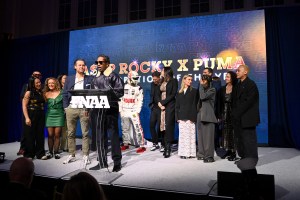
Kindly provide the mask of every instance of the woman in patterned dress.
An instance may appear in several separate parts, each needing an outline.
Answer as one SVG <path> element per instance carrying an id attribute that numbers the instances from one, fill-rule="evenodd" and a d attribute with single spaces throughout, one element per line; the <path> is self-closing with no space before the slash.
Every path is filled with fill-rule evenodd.
<path id="1" fill-rule="evenodd" d="M 199 95 L 198 90 L 191 86 L 192 80 L 192 75 L 184 75 L 183 80 L 182 78 L 181 88 L 178 93 L 176 97 L 175 117 L 177 122 L 179 123 L 179 128 L 178 151 L 178 155 L 183 159 L 192 158 L 196 157 L 196 133 L 197 111 L 197 104 L 199 99 Z"/>

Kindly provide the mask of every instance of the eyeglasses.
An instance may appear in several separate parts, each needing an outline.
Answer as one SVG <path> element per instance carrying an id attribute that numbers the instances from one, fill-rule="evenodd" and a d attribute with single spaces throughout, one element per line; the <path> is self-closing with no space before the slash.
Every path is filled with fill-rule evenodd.
<path id="1" fill-rule="evenodd" d="M 96 66 L 97 65 L 100 64 L 101 65 L 106 62 L 108 61 L 95 61 Z"/>
<path id="2" fill-rule="evenodd" d="M 134 77 L 131 79 L 135 80 L 139 80 L 139 77 Z"/>

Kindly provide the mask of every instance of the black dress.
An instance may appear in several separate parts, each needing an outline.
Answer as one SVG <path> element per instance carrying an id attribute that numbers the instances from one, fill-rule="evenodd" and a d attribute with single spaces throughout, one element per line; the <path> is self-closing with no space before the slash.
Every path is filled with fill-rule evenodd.
<path id="1" fill-rule="evenodd" d="M 223 107 L 224 109 L 222 113 L 222 118 L 223 126 L 222 133 L 223 137 L 222 146 L 227 150 L 235 150 L 234 139 L 234 134 L 232 120 L 232 97 L 231 93 L 225 93 L 224 100 L 223 104 L 224 103 Z"/>

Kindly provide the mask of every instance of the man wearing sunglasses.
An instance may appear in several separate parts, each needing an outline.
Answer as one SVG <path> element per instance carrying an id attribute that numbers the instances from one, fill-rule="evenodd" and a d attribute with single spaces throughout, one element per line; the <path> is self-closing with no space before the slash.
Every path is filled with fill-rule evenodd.
<path id="1" fill-rule="evenodd" d="M 88 170 L 98 170 L 102 168 L 108 168 L 107 158 L 108 146 L 108 132 L 110 133 L 111 149 L 111 153 L 112 159 L 114 163 L 113 172 L 117 172 L 121 170 L 121 161 L 122 157 L 119 138 L 118 120 L 119 108 L 118 102 L 120 98 L 124 95 L 124 83 L 118 74 L 113 71 L 110 65 L 110 58 L 105 55 L 99 55 L 95 63 L 97 66 L 95 76 L 92 82 L 92 88 L 102 90 L 109 90 L 109 93 L 107 95 L 109 100 L 110 108 L 108 109 L 93 108 L 90 112 L 90 120 L 92 128 L 92 139 L 96 140 L 96 143 L 99 163 L 95 166 Z"/>
<path id="2" fill-rule="evenodd" d="M 21 136 L 20 144 L 20 148 L 18 152 L 17 151 L 17 155 L 23 155 L 25 151 L 25 139 L 23 133 Z M 28 80 L 27 82 L 23 84 L 20 95 L 20 101 L 22 102 L 23 99 L 26 92 L 27 90 L 28 92 Z M 37 78 L 41 80 L 42 79 L 42 75 L 41 72 L 37 71 L 34 71 L 31 76 L 32 77 L 33 77 Z M 22 116 L 22 125 L 23 123 L 24 118 Z"/>

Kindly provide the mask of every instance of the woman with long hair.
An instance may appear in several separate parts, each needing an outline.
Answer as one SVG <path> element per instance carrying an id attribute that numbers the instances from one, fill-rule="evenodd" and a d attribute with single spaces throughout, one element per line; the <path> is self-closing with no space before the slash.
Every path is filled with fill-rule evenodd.
<path id="1" fill-rule="evenodd" d="M 24 157 L 32 158 L 32 159 L 36 156 L 37 160 L 38 159 L 46 160 L 44 145 L 45 139 L 44 132 L 45 120 L 44 105 L 45 101 L 43 97 L 41 86 L 41 82 L 39 78 L 35 77 L 30 77 L 28 85 L 28 89 L 25 94 L 22 101 L 22 108 L 24 116 L 23 125 L 23 134 L 26 139 L 25 144 L 26 151 L 25 149 Z"/>
<path id="2" fill-rule="evenodd" d="M 225 78 L 226 85 L 221 87 L 219 102 L 220 100 L 220 112 L 219 117 L 221 120 L 222 126 L 222 139 L 221 146 L 226 150 L 226 154 L 220 157 L 223 159 L 227 158 L 230 161 L 235 161 L 236 159 L 236 146 L 234 143 L 234 134 L 232 120 L 232 92 L 234 88 L 237 83 L 238 82 L 236 73 L 232 71 L 228 71 Z"/>
<path id="3" fill-rule="evenodd" d="M 48 144 L 49 150 L 46 155 L 48 159 L 52 158 L 54 154 L 55 159 L 60 159 L 59 149 L 60 143 L 60 137 L 62 129 L 63 126 L 64 128 L 65 123 L 65 119 L 63 106 L 62 91 L 59 83 L 57 79 L 53 77 L 51 77 L 46 79 L 45 83 L 44 90 L 43 89 L 45 99 L 47 103 L 46 124 L 46 126 L 48 130 Z"/>
<path id="4" fill-rule="evenodd" d="M 164 67 L 161 74 L 162 79 L 162 83 L 161 84 L 160 89 L 162 93 L 161 100 L 158 104 L 161 110 L 161 117 L 160 130 L 163 132 L 165 144 L 164 157 L 168 159 L 171 155 L 171 147 L 173 140 L 174 136 L 175 124 L 175 101 L 178 88 L 178 81 L 173 76 L 173 70 L 169 67 Z"/>

